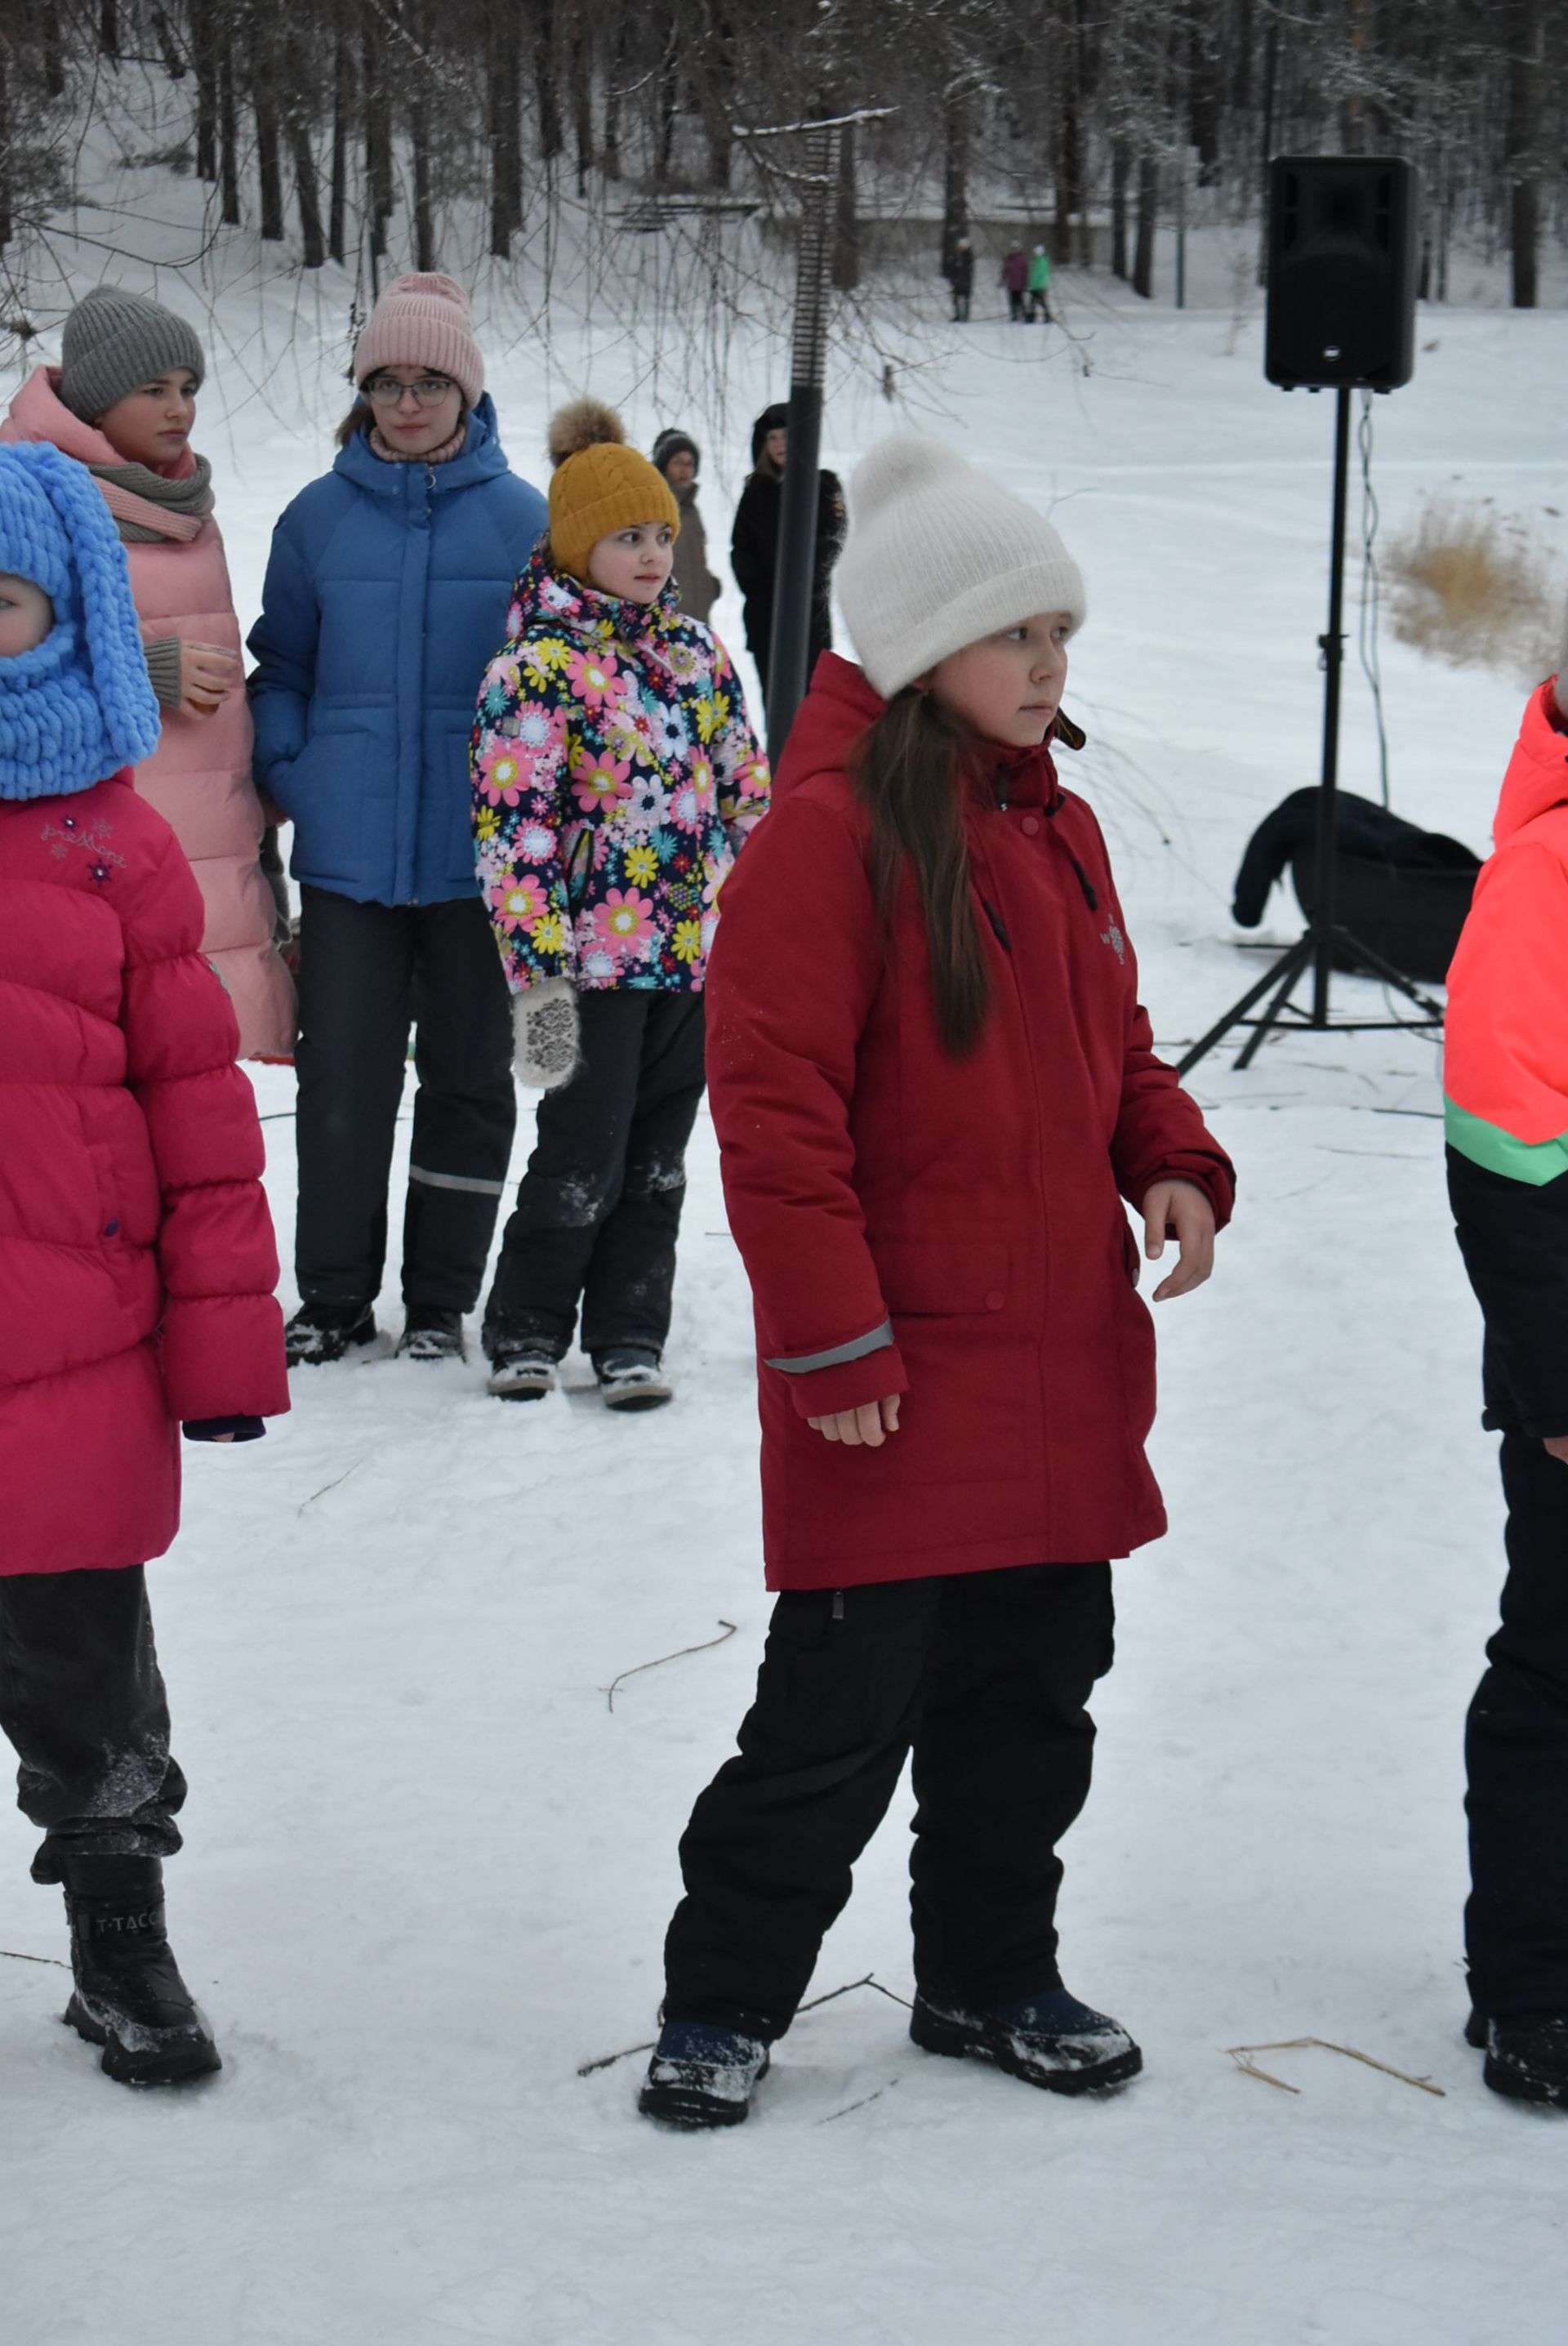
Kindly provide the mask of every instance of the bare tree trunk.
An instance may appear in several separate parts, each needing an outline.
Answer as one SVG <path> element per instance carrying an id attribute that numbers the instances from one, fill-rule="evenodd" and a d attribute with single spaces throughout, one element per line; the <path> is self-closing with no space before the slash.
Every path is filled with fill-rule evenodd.
<path id="1" fill-rule="evenodd" d="M 423 99 L 411 108 L 410 124 L 413 174 L 413 221 L 415 250 L 415 270 L 424 273 L 437 269 L 431 168 L 429 113 Z"/>
<path id="2" fill-rule="evenodd" d="M 0 249 L 9 243 L 14 231 L 13 148 L 10 95 L 10 36 L 5 27 L 0 27 Z"/>
<path id="3" fill-rule="evenodd" d="M 387 250 L 386 223 L 394 209 L 391 117 L 384 80 L 380 46 L 380 29 L 369 7 L 362 15 L 361 41 L 365 157 L 366 205 L 371 232 L 372 260 L 384 258 Z"/>
<path id="4" fill-rule="evenodd" d="M 738 73 L 736 28 L 732 12 L 732 0 L 708 0 L 704 26 L 702 89 L 708 149 L 708 180 L 714 189 L 728 190 L 732 179 L 733 139 Z"/>
<path id="5" fill-rule="evenodd" d="M 614 12 L 615 26 L 606 81 L 601 155 L 601 165 L 606 179 L 619 179 L 621 172 L 622 84 L 626 66 L 630 21 L 628 10 L 617 9 Z"/>
<path id="6" fill-rule="evenodd" d="M 675 7 L 667 5 L 664 12 L 664 41 L 657 78 L 657 173 L 661 185 L 667 182 L 672 168 L 675 135 L 678 107 L 678 24 Z"/>
<path id="7" fill-rule="evenodd" d="M 285 236 L 280 124 L 272 59 L 257 40 L 250 52 L 252 102 L 257 134 L 257 162 L 260 195 L 260 234 L 262 240 L 281 242 Z"/>
<path id="8" fill-rule="evenodd" d="M 1538 254 L 1541 221 L 1540 135 L 1542 87 L 1544 77 L 1541 0 L 1511 0 L 1509 15 L 1507 163 L 1510 184 L 1510 221 L 1512 303 L 1517 308 L 1534 309 L 1538 299 Z"/>
<path id="9" fill-rule="evenodd" d="M 522 131 L 524 107 L 524 83 L 523 62 L 516 42 L 508 43 L 504 71 L 508 91 L 508 120 L 514 127 L 509 150 L 508 218 L 510 230 L 514 233 L 524 229 L 524 221 Z"/>
<path id="10" fill-rule="evenodd" d="M 575 185 L 578 197 L 586 196 L 588 174 L 593 163 L 592 56 L 584 10 L 579 0 L 573 16 L 569 50 L 569 68 L 575 155 Z"/>
<path id="11" fill-rule="evenodd" d="M 300 98 L 297 90 L 290 95 L 288 121 L 288 135 L 294 169 L 296 196 L 300 221 L 302 242 L 301 265 L 309 270 L 323 267 L 327 257 L 327 240 L 321 208 L 318 168 Z"/>
<path id="12" fill-rule="evenodd" d="M 121 55 L 120 28 L 117 0 L 100 0 L 97 25 L 97 45 L 99 55 L 111 61 L 118 62 Z"/>
<path id="13" fill-rule="evenodd" d="M 488 92 L 488 140 L 490 162 L 490 222 L 489 250 L 494 258 L 510 259 L 514 193 L 520 128 L 508 53 L 511 45 L 504 19 L 493 18 Z"/>
<path id="14" fill-rule="evenodd" d="M 1127 280 L 1127 194 L 1129 169 L 1128 152 L 1125 140 L 1117 139 L 1112 148 L 1111 210 L 1111 268 L 1113 275 L 1123 281 Z"/>
<path id="15" fill-rule="evenodd" d="M 564 151 L 565 140 L 556 48 L 555 0 L 535 0 L 538 28 L 536 49 L 532 62 L 537 82 L 541 153 L 546 163 L 554 160 Z"/>
<path id="16" fill-rule="evenodd" d="M 860 247 L 858 206 L 858 181 L 855 126 L 850 123 L 840 133 L 833 243 L 831 258 L 831 282 L 838 291 L 850 291 L 860 282 Z"/>
<path id="17" fill-rule="evenodd" d="M 1136 230 L 1132 280 L 1133 290 L 1143 298 L 1152 298 L 1154 253 L 1159 189 L 1158 164 L 1154 155 L 1145 151 L 1139 158 L 1136 208 Z"/>
<path id="18" fill-rule="evenodd" d="M 348 39 L 340 28 L 334 38 L 333 107 L 329 207 L 328 246 L 331 259 L 341 263 L 346 260 L 348 179 L 351 107 L 351 57 Z"/>
<path id="19" fill-rule="evenodd" d="M 224 225 L 238 226 L 241 221 L 238 152 L 238 113 L 232 42 L 225 33 L 219 60 L 219 178 L 220 191 L 220 217 Z"/>
<path id="20" fill-rule="evenodd" d="M 170 79 L 177 81 L 185 77 L 188 70 L 188 61 L 184 49 L 164 8 L 156 6 L 151 9 L 149 20 L 157 40 L 166 72 Z"/>
<path id="21" fill-rule="evenodd" d="M 191 0 L 188 15 L 191 49 L 197 79 L 196 168 L 198 177 L 209 184 L 218 178 L 218 79 L 217 60 L 207 8 L 202 0 Z"/>
<path id="22" fill-rule="evenodd" d="M 42 49 L 45 96 L 53 101 L 66 95 L 66 80 L 62 31 L 58 12 L 51 6 L 43 12 Z"/>
<path id="23" fill-rule="evenodd" d="M 940 272 L 951 280 L 956 269 L 959 241 L 972 233 L 969 197 L 970 148 L 970 92 L 956 76 L 950 77 L 943 97 L 943 202 Z"/>

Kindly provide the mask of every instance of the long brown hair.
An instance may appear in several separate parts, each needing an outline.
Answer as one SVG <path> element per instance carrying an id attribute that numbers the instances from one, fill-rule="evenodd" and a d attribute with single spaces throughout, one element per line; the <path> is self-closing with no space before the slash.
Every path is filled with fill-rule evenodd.
<path id="1" fill-rule="evenodd" d="M 911 685 L 897 694 L 856 745 L 850 762 L 850 779 L 871 822 L 871 883 L 880 918 L 889 937 L 906 868 L 913 876 L 924 922 L 935 1017 L 942 1046 L 949 1056 L 960 1060 L 976 1048 L 993 999 L 991 982 L 976 917 L 962 803 L 973 753 L 929 697 Z"/>
<path id="2" fill-rule="evenodd" d="M 374 410 L 362 396 L 356 396 L 354 403 L 337 428 L 334 441 L 339 448 L 346 447 L 357 433 L 369 430 L 374 420 Z"/>

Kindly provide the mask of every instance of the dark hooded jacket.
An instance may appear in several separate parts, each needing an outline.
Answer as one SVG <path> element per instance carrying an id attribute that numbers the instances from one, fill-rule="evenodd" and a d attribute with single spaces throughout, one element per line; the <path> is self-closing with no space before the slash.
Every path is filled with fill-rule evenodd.
<path id="1" fill-rule="evenodd" d="M 788 407 L 778 402 L 757 417 L 752 434 L 752 468 L 738 507 L 732 536 L 732 566 L 744 599 L 746 638 L 766 695 L 774 611 L 774 586 L 779 532 L 781 475 L 767 463 L 762 449 L 769 432 L 788 425 Z M 830 575 L 843 544 L 845 510 L 841 486 L 836 474 L 823 469 L 819 475 L 819 495 L 808 678 L 821 652 L 831 645 Z"/>

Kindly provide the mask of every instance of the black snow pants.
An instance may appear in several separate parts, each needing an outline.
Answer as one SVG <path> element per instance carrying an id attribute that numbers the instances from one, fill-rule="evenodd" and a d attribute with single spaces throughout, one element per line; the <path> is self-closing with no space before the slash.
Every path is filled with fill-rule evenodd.
<path id="1" fill-rule="evenodd" d="M 595 1360 L 621 1345 L 662 1352 L 670 1321 L 678 1229 L 685 1195 L 685 1155 L 704 1087 L 704 1013 L 701 994 L 605 989 L 578 995 L 581 1066 L 567 1085 L 542 1096 L 535 1146 L 509 1219 L 484 1318 L 484 1346 L 493 1362 L 525 1343 L 560 1359 L 571 1345 L 581 1303 L 583 1346 Z"/>
<path id="2" fill-rule="evenodd" d="M 186 1798 L 187 1783 L 169 1749 L 169 1713 L 157 1658 L 144 1572 L 136 1567 L 0 1576 L 0 1726 L 18 1754 L 18 1806 L 46 1836 L 31 1868 L 36 1882 L 59 1882 L 62 1859 L 70 1856 L 166 1856 L 180 1848 L 175 1819 Z"/>
<path id="3" fill-rule="evenodd" d="M 412 1021 L 417 1079 L 410 1179 L 403 1226 L 402 1296 L 407 1304 L 467 1311 L 477 1299 L 507 1173 L 515 1117 L 509 994 L 486 912 L 478 896 L 423 906 L 361 903 L 308 885 L 302 889 L 297 1127 L 299 1174 L 296 1265 L 301 1300 L 341 1303 L 373 1300 L 381 1288 L 386 1250 L 388 1185 Z"/>
<path id="4" fill-rule="evenodd" d="M 686 1891 L 666 1938 L 666 2018 L 724 2024 L 770 2042 L 787 2031 L 810 1979 L 822 1938 L 850 1896 L 852 1866 L 885 1813 L 909 1753 L 917 1803 L 911 1864 L 915 1980 L 923 1994 L 967 2006 L 997 2004 L 1060 1985 L 1054 1911 L 1063 1869 L 1055 1850 L 1088 1796 L 1095 1729 L 1085 1707 L 1094 1682 L 1111 1668 L 1114 1622 L 1110 1566 L 1095 1564 L 1046 1566 L 779 1596 L 772 1616 L 754 1704 L 739 1729 L 738 1749 L 699 1798 L 679 1848 Z"/>
<path id="5" fill-rule="evenodd" d="M 1495 2018 L 1545 2012 L 1568 2014 L 1568 1466 L 1551 1456 L 1541 1441 L 1518 1431 L 1503 1433 L 1501 1464 L 1507 1509 L 1507 1576 L 1502 1597 L 1502 1624 L 1487 1647 L 1489 1665 L 1471 1705 L 1465 1738 L 1472 1890 L 1465 1914 L 1471 1994 L 1479 2009 Z"/>

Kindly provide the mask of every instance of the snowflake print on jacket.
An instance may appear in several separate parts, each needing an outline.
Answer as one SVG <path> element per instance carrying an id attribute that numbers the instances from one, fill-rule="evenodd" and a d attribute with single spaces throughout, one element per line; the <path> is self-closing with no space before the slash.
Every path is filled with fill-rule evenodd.
<path id="1" fill-rule="evenodd" d="M 650 606 L 611 597 L 555 571 L 543 545 L 515 586 L 505 643 L 484 678 L 470 754 L 477 872 L 510 984 L 516 994 L 561 974 L 585 989 L 702 990 L 720 887 L 747 833 L 768 809 L 770 779 L 728 655 L 706 627 L 679 612 L 670 586 Z"/>

